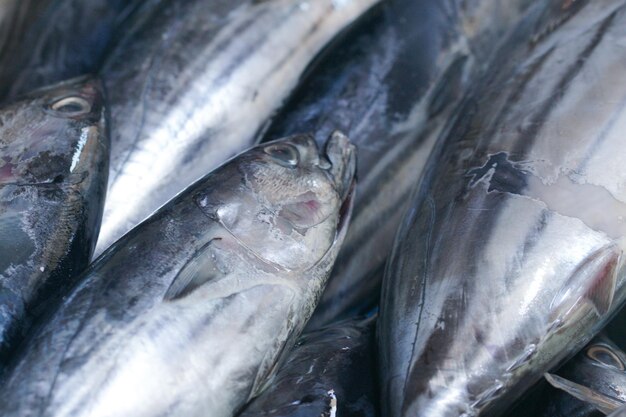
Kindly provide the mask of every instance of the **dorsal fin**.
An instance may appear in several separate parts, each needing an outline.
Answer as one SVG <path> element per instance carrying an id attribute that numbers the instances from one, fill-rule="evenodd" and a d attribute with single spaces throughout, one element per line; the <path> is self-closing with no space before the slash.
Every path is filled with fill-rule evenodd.
<path id="1" fill-rule="evenodd" d="M 554 387 L 564 391 L 576 398 L 584 402 L 591 404 L 604 414 L 609 414 L 623 405 L 625 404 L 621 401 L 612 397 L 608 396 L 584 386 L 571 381 L 554 374 L 547 373 L 543 375 L 547 381 Z"/>
<path id="2" fill-rule="evenodd" d="M 186 296 L 205 283 L 215 279 L 217 277 L 223 275 L 216 266 L 214 260 L 214 256 L 210 248 L 212 243 L 221 240 L 221 238 L 214 238 L 197 251 L 193 256 L 183 267 L 170 285 L 164 296 L 164 301 L 170 301 L 182 298 Z"/>

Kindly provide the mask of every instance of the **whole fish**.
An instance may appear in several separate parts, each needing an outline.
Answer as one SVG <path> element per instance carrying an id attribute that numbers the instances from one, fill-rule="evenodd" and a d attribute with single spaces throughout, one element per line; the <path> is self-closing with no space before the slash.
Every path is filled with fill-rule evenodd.
<path id="1" fill-rule="evenodd" d="M 142 0 L 6 0 L 0 6 L 0 98 L 9 101 L 36 88 L 88 73 L 96 72 L 119 24 Z"/>
<path id="2" fill-rule="evenodd" d="M 104 106 L 100 81 L 89 78 L 80 78 L 61 83 L 34 92 L 18 101 L 0 108 L 0 368 L 28 325 L 38 307 L 62 292 L 87 265 L 95 244 L 101 217 L 108 170 L 108 140 Z"/>
<path id="3" fill-rule="evenodd" d="M 621 150 L 626 144 L 622 131 L 626 118 L 626 83 L 621 82 L 626 60 L 626 17 L 623 0 L 537 2 L 498 51 L 487 72 L 458 110 L 440 146 L 433 152 L 399 231 L 385 276 L 379 325 L 384 416 L 458 416 L 497 415 L 547 371 L 589 342 L 621 304 L 626 296 L 622 253 L 626 244 L 626 172 Z"/>
<path id="4" fill-rule="evenodd" d="M 367 311 L 378 302 L 383 265 L 392 246 L 394 236 L 408 202 L 410 193 L 445 122 L 458 104 L 484 57 L 498 40 L 500 35 L 521 14 L 522 6 L 519 0 L 504 2 L 489 0 L 466 2 L 451 0 L 392 0 L 386 2 L 357 24 L 308 69 L 309 73 L 290 99 L 273 119 L 264 137 L 266 141 L 303 131 L 317 131 L 321 142 L 335 127 L 344 131 L 359 148 L 358 170 L 360 179 L 356 196 L 354 216 L 343 247 L 320 304 L 307 327 L 314 328 Z M 481 20 L 473 21 L 474 14 L 479 14 Z"/>
<path id="5" fill-rule="evenodd" d="M 112 107 L 112 165 L 102 231 L 96 250 L 99 253 L 187 186 L 235 154 L 252 145 L 257 131 L 292 89 L 308 63 L 331 38 L 380 0 L 271 0 L 261 1 L 249 0 L 227 1 L 193 0 L 187 1 L 162 0 L 149 3 L 136 13 L 136 18 L 107 60 L 103 72 Z"/>
<path id="6" fill-rule="evenodd" d="M 559 401 L 559 405 L 566 402 L 570 404 L 582 403 L 587 405 L 588 415 L 594 415 L 595 409 L 608 414 L 626 403 L 626 353 L 605 336 L 598 336 L 578 354 L 570 360 L 554 374 L 546 374 L 545 376 L 549 383 L 568 394 L 554 398 Z M 565 416 L 570 414 L 560 414 Z"/>
<path id="7" fill-rule="evenodd" d="M 240 415 L 242 417 L 313 417 L 347 416 L 372 417 L 377 415 L 377 395 L 374 331 L 375 317 L 346 320 L 302 335 L 268 387 L 260 396 L 252 401 Z"/>
<path id="8" fill-rule="evenodd" d="M 12 368 L 0 394 L 0 416 L 142 417 L 149 416 L 231 416 L 255 395 L 273 371 L 281 353 L 288 350 L 310 316 L 328 276 L 345 233 L 350 214 L 355 162 L 355 150 L 345 136 L 335 132 L 327 143 L 325 155 L 320 155 L 313 139 L 304 134 L 250 149 L 195 183 L 110 248 L 82 275 L 81 282 L 26 346 L 22 359 Z"/>

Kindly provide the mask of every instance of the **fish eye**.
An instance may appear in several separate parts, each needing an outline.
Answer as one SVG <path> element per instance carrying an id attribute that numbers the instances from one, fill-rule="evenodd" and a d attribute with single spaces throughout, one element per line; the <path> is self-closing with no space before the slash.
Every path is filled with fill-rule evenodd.
<path id="1" fill-rule="evenodd" d="M 607 347 L 600 345 L 594 345 L 587 350 L 587 356 L 591 359 L 596 361 L 604 365 L 615 368 L 619 370 L 624 371 L 625 369 L 624 365 L 618 356 Z"/>
<path id="2" fill-rule="evenodd" d="M 85 99 L 81 97 L 77 96 L 70 96 L 58 100 L 51 104 L 51 109 L 56 112 L 68 117 L 72 116 L 76 116 L 83 115 L 91 111 L 91 106 L 89 102 Z"/>
<path id="3" fill-rule="evenodd" d="M 287 144 L 274 144 L 264 148 L 264 152 L 269 155 L 278 163 L 283 166 L 292 168 L 298 165 L 300 156 L 298 150 L 294 146 Z"/>

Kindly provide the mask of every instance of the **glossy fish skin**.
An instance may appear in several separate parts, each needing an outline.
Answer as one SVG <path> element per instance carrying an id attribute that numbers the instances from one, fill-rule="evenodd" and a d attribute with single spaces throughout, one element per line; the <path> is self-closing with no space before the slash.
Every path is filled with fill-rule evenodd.
<path id="1" fill-rule="evenodd" d="M 137 18 L 127 26 L 128 30 L 109 57 L 102 72 L 110 97 L 112 113 L 112 146 L 111 173 L 101 235 L 96 249 L 99 253 L 187 186 L 231 157 L 254 143 L 256 133 L 291 91 L 308 63 L 331 38 L 380 0 L 272 0 L 262 1 L 246 0 L 228 1 L 194 0 L 188 1 L 162 0 L 149 3 L 135 14 Z"/>
<path id="2" fill-rule="evenodd" d="M 487 0 L 465 2 L 445 0 L 393 0 L 384 2 L 358 23 L 309 68 L 308 74 L 289 100 L 272 120 L 262 140 L 270 140 L 303 131 L 317 131 L 321 142 L 332 129 L 342 129 L 359 147 L 358 169 L 359 181 L 353 220 L 334 271 L 319 306 L 308 325 L 311 329 L 365 312 L 378 302 L 383 266 L 392 246 L 395 233 L 405 211 L 411 191 L 440 132 L 482 63 L 504 31 L 517 19 L 524 7 L 520 0 L 504 2 Z"/>
<path id="3" fill-rule="evenodd" d="M 626 214 L 626 179 L 621 150 L 625 143 L 621 134 L 626 87 L 621 81 L 626 58 L 621 42 L 626 26 L 623 1 L 538 2 L 499 51 L 486 74 L 457 113 L 442 144 L 434 151 L 397 236 L 391 260 L 385 274 L 379 325 L 384 416 L 456 416 L 497 415 L 548 370 L 585 345 L 625 300 L 623 253 L 625 229 L 621 220 Z"/>
<path id="4" fill-rule="evenodd" d="M 326 417 L 333 415 L 348 417 L 373 417 L 377 415 L 377 396 L 374 330 L 375 317 L 365 319 L 350 319 L 303 334 L 264 392 L 257 398 L 252 401 L 240 415 L 242 417 Z"/>
<path id="5" fill-rule="evenodd" d="M 95 244 L 101 215 L 108 172 L 108 136 L 101 85 L 98 80 L 87 78 L 75 79 L 34 92 L 18 101 L 0 108 L 0 360 L 4 361 L 7 355 L 21 337 L 35 311 L 66 289 L 87 265 Z"/>
<path id="6" fill-rule="evenodd" d="M 312 137 L 301 135 L 254 148 L 240 155 L 189 187 L 112 247 L 89 267 L 72 293 L 26 347 L 22 360 L 13 367 L 0 395 L 0 414 L 4 416 L 91 416 L 206 416 L 209 409 L 211 417 L 231 416 L 255 394 L 271 374 L 280 355 L 289 349 L 309 318 L 329 273 L 349 222 L 356 152 L 345 136 L 335 132 L 326 147 L 326 156 L 320 155 Z"/>
<path id="7" fill-rule="evenodd" d="M 0 29 L 0 98 L 9 101 L 38 88 L 70 78 L 97 72 L 107 49 L 121 20 L 143 0 L 19 0 L 15 1 L 7 0 L 3 12 L 2 25 Z"/>

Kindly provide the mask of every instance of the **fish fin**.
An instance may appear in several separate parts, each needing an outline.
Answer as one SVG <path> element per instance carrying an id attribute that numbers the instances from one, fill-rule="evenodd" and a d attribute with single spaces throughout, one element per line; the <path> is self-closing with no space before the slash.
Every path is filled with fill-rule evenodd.
<path id="1" fill-rule="evenodd" d="M 560 308 L 566 307 L 566 314 L 583 298 L 590 301 L 599 316 L 605 315 L 610 309 L 612 305 L 615 291 L 618 267 L 622 251 L 616 244 L 611 244 L 594 252 L 585 258 L 576 269 L 561 291 L 553 298 L 552 307 Z"/>
<path id="2" fill-rule="evenodd" d="M 547 381 L 554 387 L 561 390 L 582 401 L 592 405 L 601 412 L 607 415 L 625 404 L 623 402 L 610 396 L 605 395 L 599 392 L 561 377 L 555 374 L 545 373 L 544 376 Z"/>
<path id="3" fill-rule="evenodd" d="M 600 316 L 606 314 L 611 307 L 615 292 L 617 276 L 617 272 L 621 251 L 612 251 L 602 258 L 597 266 L 597 274 L 585 296 L 593 303 Z"/>
<path id="4" fill-rule="evenodd" d="M 211 244 L 217 240 L 222 240 L 219 238 L 214 238 L 195 253 L 191 259 L 186 263 L 172 282 L 169 287 L 164 296 L 164 301 L 171 301 L 185 297 L 205 283 L 215 279 L 224 274 L 216 267 L 214 259 L 214 255 L 211 250 Z"/>

